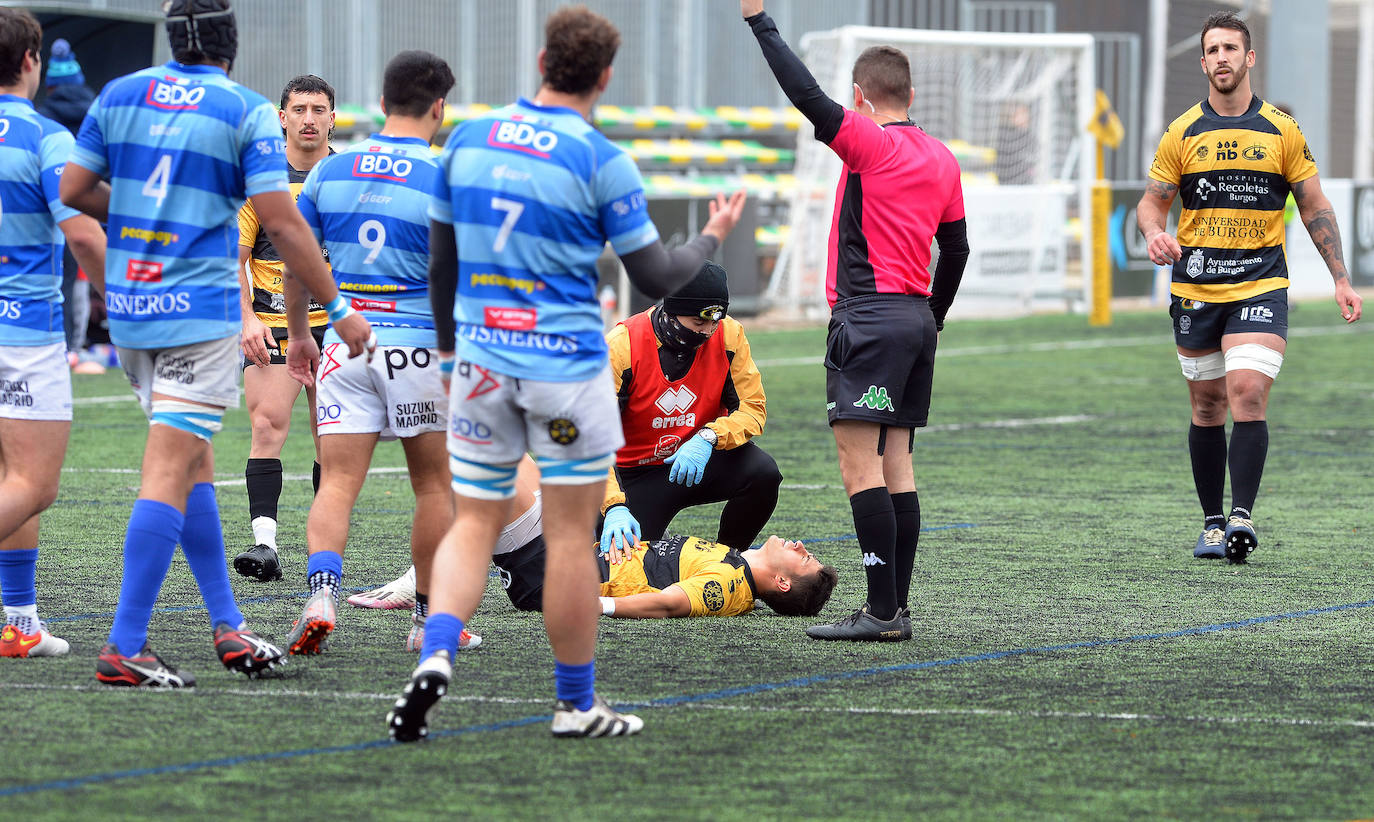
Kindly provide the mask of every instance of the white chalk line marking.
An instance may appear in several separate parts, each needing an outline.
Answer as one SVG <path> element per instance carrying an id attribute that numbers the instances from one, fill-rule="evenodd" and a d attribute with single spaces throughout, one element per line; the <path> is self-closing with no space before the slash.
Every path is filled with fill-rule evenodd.
<path id="1" fill-rule="evenodd" d="M 338 692 L 294 689 L 250 688 L 211 688 L 198 686 L 196 690 L 203 694 L 242 696 L 258 698 L 287 697 L 394 702 L 400 693 Z M 0 683 L 0 689 L 35 691 L 104 692 L 128 692 L 135 689 L 121 688 L 95 684 L 89 685 L 69 685 L 45 683 Z M 551 704 L 553 700 L 546 698 L 520 698 L 451 694 L 445 697 L 445 701 L 503 704 Z M 172 692 L 176 691 L 193 692 L 189 689 L 144 688 L 141 692 Z"/>
<path id="2" fill-rule="evenodd" d="M 1080 719 L 1121 722 L 1164 722 L 1210 724 L 1248 724 L 1277 726 L 1374 728 L 1374 721 L 1313 719 L 1298 717 L 1265 717 L 1174 715 L 1056 711 L 1025 711 L 986 709 L 904 709 L 888 708 L 799 706 L 795 707 L 753 706 L 712 703 L 685 703 L 674 707 L 686 707 L 695 709 L 770 713 L 827 713 L 888 716 L 963 716 L 1029 719 Z"/>

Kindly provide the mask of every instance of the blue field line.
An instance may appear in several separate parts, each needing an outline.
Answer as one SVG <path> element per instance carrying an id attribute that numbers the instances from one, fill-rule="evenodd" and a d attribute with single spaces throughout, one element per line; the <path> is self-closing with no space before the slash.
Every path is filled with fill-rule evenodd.
<path id="1" fill-rule="evenodd" d="M 996 651 L 950 658 L 813 675 L 775 682 L 768 682 L 616 705 L 624 709 L 665 708 L 829 683 L 867 678 L 881 675 L 956 666 L 1028 655 L 1107 647 L 1133 643 L 1185 637 L 1255 626 L 1280 621 L 1374 607 L 1372 600 L 1302 610 L 1172 631 Z M 386 747 L 398 744 L 386 739 L 337 746 L 300 749 L 196 761 L 150 768 L 106 772 L 66 779 L 0 788 L 0 797 L 63 790 L 120 780 L 172 773 L 187 773 L 253 763 L 359 751 Z M 498 731 L 550 721 L 550 714 L 542 714 L 510 720 L 431 732 L 431 739 Z"/>
<path id="2" fill-rule="evenodd" d="M 270 595 L 244 598 L 234 600 L 239 605 L 264 604 L 292 599 L 307 599 L 310 595 L 308 591 L 288 594 Z M 52 623 L 74 622 L 95 619 L 113 619 L 115 611 L 49 617 L 44 621 Z M 208 610 L 202 605 L 170 606 L 155 608 L 153 613 L 182 613 Z M 947 525 L 924 527 L 920 531 L 925 532 L 979 527 L 972 523 L 955 523 Z M 804 543 L 816 543 L 854 540 L 858 537 L 853 534 L 805 540 Z M 349 593 L 356 593 L 371 590 L 380 586 L 372 585 L 363 587 L 348 587 L 340 590 Z M 488 576 L 495 577 L 500 576 L 496 571 L 491 571 Z"/>

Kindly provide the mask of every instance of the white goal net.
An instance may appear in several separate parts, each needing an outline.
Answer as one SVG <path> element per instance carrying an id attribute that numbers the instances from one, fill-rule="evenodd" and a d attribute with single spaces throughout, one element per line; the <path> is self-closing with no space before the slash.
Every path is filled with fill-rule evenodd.
<path id="1" fill-rule="evenodd" d="M 1005 34 L 848 26 L 803 37 L 802 56 L 826 94 L 847 107 L 852 104 L 851 69 L 860 52 L 873 45 L 893 45 L 909 56 L 916 95 L 910 118 L 928 133 L 948 144 L 960 161 L 972 253 L 952 315 L 1021 313 L 1037 310 L 1082 310 L 1089 302 L 1090 187 L 1095 176 L 1096 147 L 1085 128 L 1095 109 L 1093 39 L 1087 34 Z M 824 313 L 827 248 L 835 186 L 841 172 L 841 161 L 823 144 L 816 141 L 808 122 L 799 133 L 795 171 L 797 183 L 790 201 L 790 233 L 768 287 L 769 303 L 807 315 Z"/>

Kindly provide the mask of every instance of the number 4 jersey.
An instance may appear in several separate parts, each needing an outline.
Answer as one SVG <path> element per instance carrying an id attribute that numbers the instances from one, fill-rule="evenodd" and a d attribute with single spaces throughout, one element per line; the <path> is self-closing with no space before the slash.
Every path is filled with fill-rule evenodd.
<path id="1" fill-rule="evenodd" d="M 376 135 L 316 164 L 306 179 L 296 204 L 328 252 L 338 289 L 372 325 L 381 346 L 435 347 L 435 333 L 428 293 L 428 211 L 431 192 L 439 173 L 437 159 L 424 139 Z M 341 341 L 331 328 L 325 338 L 333 343 Z"/>
<path id="2" fill-rule="evenodd" d="M 118 78 L 105 86 L 84 120 L 70 161 L 111 181 L 106 264 L 106 301 L 112 341 L 120 347 L 146 349 L 175 347 L 239 334 L 241 323 L 237 271 L 237 211 L 247 196 L 288 189 L 283 137 L 275 109 L 264 97 L 231 81 L 219 67 L 170 63 Z"/>

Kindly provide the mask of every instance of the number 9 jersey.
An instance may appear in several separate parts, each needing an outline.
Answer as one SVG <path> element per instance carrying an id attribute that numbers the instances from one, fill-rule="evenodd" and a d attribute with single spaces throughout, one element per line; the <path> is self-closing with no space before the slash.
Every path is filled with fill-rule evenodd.
<path id="1" fill-rule="evenodd" d="M 288 191 L 284 142 L 275 109 L 264 97 L 234 82 L 218 66 L 169 63 L 115 79 L 105 86 L 84 120 L 70 161 L 108 179 L 111 185 L 106 263 L 106 301 L 112 341 L 119 347 L 142 349 L 169 348 L 238 335 L 241 323 L 237 270 L 238 238 L 237 213 L 245 198 L 272 191 Z"/>

